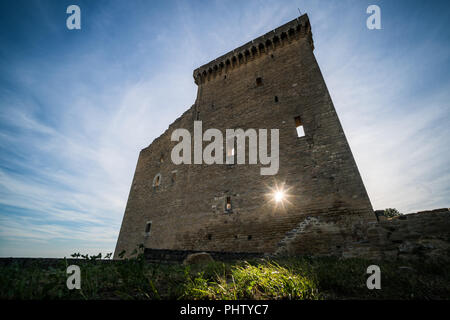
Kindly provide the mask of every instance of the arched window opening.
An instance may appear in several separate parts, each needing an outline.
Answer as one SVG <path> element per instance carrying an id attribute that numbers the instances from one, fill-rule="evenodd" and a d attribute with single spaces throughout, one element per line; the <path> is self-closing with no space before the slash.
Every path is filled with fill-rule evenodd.
<path id="1" fill-rule="evenodd" d="M 243 61 L 243 57 L 242 53 L 239 53 L 238 58 L 239 63 L 241 64 Z"/>
<path id="2" fill-rule="evenodd" d="M 289 37 L 293 37 L 295 33 L 294 29 L 292 28 L 290 28 L 288 32 L 289 36 Z"/>
<path id="3" fill-rule="evenodd" d="M 264 44 L 260 43 L 258 47 L 259 48 L 259 52 L 262 53 L 266 52 L 265 51 L 265 49 Z"/>
<path id="4" fill-rule="evenodd" d="M 278 36 L 275 36 L 273 39 L 273 43 L 274 47 L 278 46 L 280 42 L 280 40 Z"/>

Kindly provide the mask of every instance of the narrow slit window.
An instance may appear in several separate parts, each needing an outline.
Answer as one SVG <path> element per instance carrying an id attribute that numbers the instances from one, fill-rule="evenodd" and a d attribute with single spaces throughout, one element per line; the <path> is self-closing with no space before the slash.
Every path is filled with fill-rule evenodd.
<path id="1" fill-rule="evenodd" d="M 158 173 L 154 178 L 153 181 L 153 187 L 155 187 L 155 188 L 160 186 L 161 182 L 161 174 Z"/>
<path id="2" fill-rule="evenodd" d="M 230 148 L 229 147 L 227 154 L 228 157 L 233 157 L 235 154 L 235 150 L 234 146 Z"/>
<path id="3" fill-rule="evenodd" d="M 257 86 L 261 86 L 262 84 L 262 78 L 261 77 L 257 77 L 256 80 L 256 84 Z"/>
<path id="4" fill-rule="evenodd" d="M 235 162 L 235 156 L 236 152 L 235 147 L 235 138 L 233 138 L 228 140 L 227 139 L 226 148 L 226 163 L 229 164 L 234 164 Z"/>
<path id="5" fill-rule="evenodd" d="M 172 171 L 171 182 L 174 183 L 175 183 L 176 179 L 177 171 Z"/>
<path id="6" fill-rule="evenodd" d="M 278 96 L 274 96 L 274 102 L 277 103 L 279 101 Z"/>
<path id="7" fill-rule="evenodd" d="M 305 136 L 304 127 L 303 129 L 303 124 L 302 120 L 300 116 L 296 116 L 298 117 L 295 117 L 295 122 L 297 134 L 297 137 L 301 137 Z"/>
<path id="8" fill-rule="evenodd" d="M 152 223 L 153 222 L 149 221 L 146 223 L 145 232 L 146 236 L 149 236 L 150 234 Z"/>

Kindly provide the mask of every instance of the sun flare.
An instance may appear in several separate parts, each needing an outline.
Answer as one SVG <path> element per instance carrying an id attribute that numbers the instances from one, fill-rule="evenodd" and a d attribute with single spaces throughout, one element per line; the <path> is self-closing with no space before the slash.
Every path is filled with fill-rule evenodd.
<path id="1" fill-rule="evenodd" d="M 283 190 L 279 190 L 281 191 L 276 191 L 274 195 L 274 198 L 276 202 L 280 202 L 283 201 L 285 195 Z"/>
<path id="2" fill-rule="evenodd" d="M 279 209 L 281 208 L 286 209 L 291 205 L 291 201 L 290 201 L 293 196 L 289 193 L 291 187 L 287 187 L 284 182 L 276 182 L 271 186 L 267 186 L 267 187 L 269 191 L 270 192 L 266 193 L 267 201 L 269 203 L 273 206 L 274 209 Z"/>

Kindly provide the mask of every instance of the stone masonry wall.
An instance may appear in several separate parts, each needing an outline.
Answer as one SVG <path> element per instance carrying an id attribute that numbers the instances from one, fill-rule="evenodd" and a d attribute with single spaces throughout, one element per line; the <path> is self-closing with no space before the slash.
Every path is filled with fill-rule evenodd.
<path id="1" fill-rule="evenodd" d="M 450 261 L 450 212 L 448 208 L 439 209 L 408 214 L 392 218 L 382 219 L 378 222 L 372 222 L 368 224 L 367 232 L 368 240 L 356 242 L 351 242 L 346 245 L 343 251 L 343 257 L 360 257 L 390 259 L 424 259 L 443 260 Z"/>
<path id="2" fill-rule="evenodd" d="M 314 47 L 308 17 L 304 15 L 216 59 L 194 71 L 194 79 L 198 86 L 197 98 L 194 105 L 179 118 L 159 137 L 140 153 L 115 252 L 115 258 L 123 250 L 130 254 L 139 243 L 151 249 L 273 253 L 286 250 L 291 254 L 314 253 L 341 253 L 345 243 L 362 239 L 361 226 L 375 219 L 370 202 L 313 52 Z M 279 129 L 280 163 L 278 174 L 271 176 L 260 176 L 261 165 L 173 164 L 170 157 L 172 148 L 178 143 L 170 140 L 173 129 L 184 128 L 193 133 L 194 120 L 202 120 L 203 130 L 214 127 L 224 133 L 226 129 Z M 277 185 L 284 185 L 288 196 L 283 205 L 274 206 L 270 189 Z M 297 137 L 295 117 L 301 117 L 305 136 Z M 316 224 L 322 226 L 312 232 L 303 232 L 301 237 L 292 236 L 302 230 L 310 230 L 309 226 Z M 231 200 L 232 211 L 225 211 L 227 197 Z M 154 187 L 157 176 L 161 184 Z M 145 226 L 151 222 L 150 232 Z M 248 163 L 248 146 L 245 162 Z M 203 142 L 203 148 L 209 143 Z"/>

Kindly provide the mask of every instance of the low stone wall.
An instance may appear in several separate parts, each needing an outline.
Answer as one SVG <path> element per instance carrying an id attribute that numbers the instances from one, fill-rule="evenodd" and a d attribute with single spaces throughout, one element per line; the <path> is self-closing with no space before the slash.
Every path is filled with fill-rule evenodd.
<path id="1" fill-rule="evenodd" d="M 333 244 L 333 248 L 324 253 L 316 252 L 317 255 L 339 255 L 345 258 L 358 257 L 373 259 L 425 259 L 450 261 L 450 212 L 447 208 L 408 214 L 392 218 L 379 217 L 379 222 L 369 222 L 360 232 L 367 235 L 356 241 L 347 241 L 337 253 Z M 285 250 L 280 256 L 277 252 L 271 254 L 259 252 L 233 252 L 211 251 L 158 249 L 145 248 L 144 255 L 147 261 L 152 262 L 182 263 L 189 254 L 204 252 L 209 253 L 214 260 L 224 261 L 245 260 L 257 258 L 299 255 Z M 39 258 L 0 258 L 0 266 L 15 263 L 22 267 L 37 264 L 47 267 L 55 267 L 60 265 L 65 259 Z M 83 259 L 67 259 L 68 264 L 79 264 L 87 261 Z M 329 237 L 324 230 L 323 235 L 324 241 L 330 246 Z M 306 234 L 313 232 L 306 227 L 299 231 Z M 107 264 L 115 260 L 97 260 Z M 287 240 L 288 245 L 283 244 L 282 248 L 289 248 L 290 244 Z M 328 247 L 325 243 L 321 247 Z"/>
<path id="2" fill-rule="evenodd" d="M 186 257 L 190 254 L 196 253 L 205 252 L 209 253 L 214 260 L 224 261 L 243 260 L 256 258 L 260 258 L 264 257 L 264 253 L 248 252 L 229 252 L 207 251 L 185 250 L 154 249 L 149 248 L 145 248 L 144 253 L 145 259 L 150 262 L 173 262 L 182 263 Z"/>
<path id="3" fill-rule="evenodd" d="M 68 266 L 73 264 L 77 265 L 81 265 L 84 263 L 91 263 L 93 260 L 78 259 L 70 258 L 66 259 L 62 258 L 20 258 L 9 257 L 5 258 L 0 258 L 0 266 L 8 266 L 13 264 L 19 267 L 25 267 L 38 266 L 42 268 L 48 268 L 50 267 L 55 268 L 59 267 L 65 265 L 66 261 Z M 102 263 L 113 263 L 114 260 L 104 259 L 99 259 L 95 262 Z"/>
<path id="4" fill-rule="evenodd" d="M 343 238 L 331 227 L 311 218 L 292 231 L 292 236 L 288 235 L 285 242 L 281 243 L 278 250 L 273 253 L 219 252 L 211 251 L 179 250 L 154 249 L 146 248 L 144 254 L 148 261 L 161 262 L 176 262 L 181 263 L 190 253 L 208 252 L 215 260 L 228 261 L 267 257 L 271 258 L 302 255 L 337 255 L 345 258 L 358 257 L 372 259 L 429 259 L 450 261 L 450 210 L 445 208 L 403 215 L 392 218 L 379 217 L 379 221 L 353 226 L 353 233 L 357 236 L 350 238 Z M 315 234 L 320 231 L 321 236 L 319 238 L 324 240 L 320 243 L 309 241 L 309 234 Z M 299 243 L 310 250 L 298 251 Z M 338 243 L 336 239 L 342 241 Z"/>
<path id="5" fill-rule="evenodd" d="M 265 256 L 263 253 L 241 252 L 224 252 L 206 251 L 184 250 L 152 249 L 147 248 L 144 251 L 144 257 L 148 262 L 165 263 L 182 263 L 189 254 L 196 253 L 205 252 L 209 253 L 214 260 L 223 261 L 246 260 L 257 258 L 261 258 Z M 70 259 L 56 258 L 11 258 L 0 258 L 0 266 L 16 265 L 21 268 L 35 266 L 46 269 L 51 267 L 56 268 L 67 265 L 82 265 L 85 263 L 92 263 L 92 260 L 78 259 L 68 258 Z M 115 259 L 97 259 L 95 263 L 113 263 L 119 260 Z"/>
<path id="6" fill-rule="evenodd" d="M 342 257 L 361 257 L 381 259 L 429 259 L 450 261 L 450 212 L 448 208 L 434 210 L 408 214 L 392 218 L 387 218 L 381 217 L 379 222 L 370 222 L 366 231 L 367 239 L 361 241 L 349 243 L 346 245 L 342 253 Z"/>

